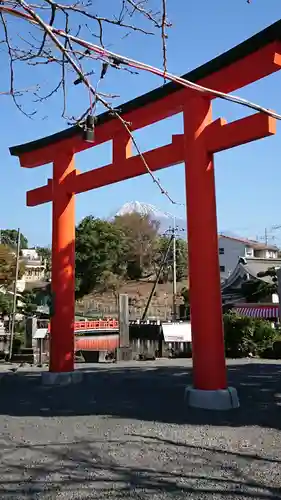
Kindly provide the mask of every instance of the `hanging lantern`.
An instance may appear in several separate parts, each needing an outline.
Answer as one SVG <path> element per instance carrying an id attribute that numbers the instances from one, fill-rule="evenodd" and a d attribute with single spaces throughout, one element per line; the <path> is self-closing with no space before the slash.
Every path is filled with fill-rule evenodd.
<path id="1" fill-rule="evenodd" d="M 83 136 L 84 140 L 89 143 L 94 143 L 94 137 L 95 139 L 94 131 L 95 121 L 95 117 L 92 115 L 88 115 L 86 119 L 84 131 Z"/>

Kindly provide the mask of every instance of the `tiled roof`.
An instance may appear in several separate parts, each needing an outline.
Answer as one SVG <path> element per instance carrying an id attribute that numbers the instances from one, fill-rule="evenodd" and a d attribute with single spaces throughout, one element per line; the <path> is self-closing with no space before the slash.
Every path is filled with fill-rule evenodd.
<path id="1" fill-rule="evenodd" d="M 243 258 L 243 262 L 240 258 L 236 267 L 233 271 L 231 275 L 222 283 L 222 289 L 226 294 L 228 287 L 240 288 L 241 284 L 245 281 L 244 277 L 247 273 L 251 279 L 256 279 L 261 280 L 268 283 L 272 283 L 272 277 L 268 276 L 260 278 L 258 275 L 260 272 L 264 272 L 273 267 L 281 267 L 281 259 L 270 259 L 248 258 Z"/>
<path id="2" fill-rule="evenodd" d="M 244 264 L 239 264 L 244 268 L 247 273 L 254 278 L 260 279 L 265 282 L 272 283 L 272 278 L 268 276 L 268 277 L 259 278 L 258 273 L 267 271 L 269 268 L 276 267 L 281 267 L 281 259 L 256 259 L 246 258 L 246 263 Z"/>
<path id="3" fill-rule="evenodd" d="M 278 247 L 275 245 L 268 245 L 264 243 L 254 240 L 246 239 L 246 238 L 230 236 L 222 234 L 221 235 L 220 233 L 219 238 L 223 238 L 243 243 L 248 246 L 255 249 L 265 250 L 267 250 L 265 249 L 278 251 Z"/>

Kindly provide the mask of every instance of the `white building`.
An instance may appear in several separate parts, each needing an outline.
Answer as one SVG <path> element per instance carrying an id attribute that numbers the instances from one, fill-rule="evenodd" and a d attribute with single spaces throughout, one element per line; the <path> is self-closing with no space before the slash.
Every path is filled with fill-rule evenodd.
<path id="1" fill-rule="evenodd" d="M 25 272 L 21 279 L 17 281 L 17 288 L 20 292 L 24 291 L 28 283 L 32 284 L 37 282 L 44 281 L 45 277 L 46 264 L 37 253 L 36 249 L 21 249 L 21 260 L 25 265 Z"/>
<path id="2" fill-rule="evenodd" d="M 223 235 L 219 235 L 218 244 L 219 242 L 219 251 L 220 273 L 222 281 L 226 280 L 232 273 L 236 267 L 240 257 L 255 259 L 266 259 L 271 260 L 278 259 L 278 248 L 273 245 L 267 245 L 261 242 L 246 239 Z M 268 267 L 270 267 L 270 263 L 269 261 Z"/>

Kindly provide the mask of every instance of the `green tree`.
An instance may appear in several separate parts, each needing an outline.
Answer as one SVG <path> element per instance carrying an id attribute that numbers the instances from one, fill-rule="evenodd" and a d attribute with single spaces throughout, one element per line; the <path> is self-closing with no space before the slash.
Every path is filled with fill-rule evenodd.
<path id="1" fill-rule="evenodd" d="M 176 273 L 177 281 L 181 281 L 187 277 L 187 268 L 188 264 L 187 259 L 188 259 L 187 242 L 183 239 L 178 238 L 176 241 Z M 158 237 L 158 242 L 157 249 L 155 252 L 154 258 L 155 270 L 157 272 L 162 262 L 164 256 L 167 250 L 171 237 L 171 236 L 166 235 Z M 171 243 L 169 252 L 166 261 L 164 265 L 162 274 L 161 279 L 162 282 L 172 281 L 173 277 L 173 246 Z"/>
<path id="2" fill-rule="evenodd" d="M 121 287 L 124 281 L 123 276 L 121 275 L 115 274 L 111 271 L 107 270 L 102 273 L 102 274 L 99 279 L 97 285 L 97 291 L 100 293 L 108 292 L 112 292 L 115 298 L 116 304 L 118 304 L 118 295 Z"/>
<path id="3" fill-rule="evenodd" d="M 9 247 L 14 249 L 17 247 L 17 243 L 18 231 L 15 229 L 2 229 L 1 232 L 1 243 Z M 28 248 L 28 240 L 21 232 L 20 234 L 20 249 L 24 249 Z"/>
<path id="4" fill-rule="evenodd" d="M 165 263 L 164 263 L 162 272 L 159 281 L 163 283 L 167 283 L 172 277 L 173 250 L 172 249 L 171 236 L 165 235 L 159 237 L 157 240 L 157 245 L 156 249 L 154 253 L 153 260 L 156 274 L 159 270 L 170 243 L 170 249 L 167 256 Z"/>
<path id="5" fill-rule="evenodd" d="M 16 257 L 15 252 L 12 251 L 11 248 L 5 245 L 1 244 L 0 247 L 0 286 L 7 288 L 12 284 L 15 279 L 16 265 Z M 20 263 L 19 268 L 19 272 L 18 276 L 19 278 L 23 275 L 25 267 L 23 263 Z"/>
<path id="6" fill-rule="evenodd" d="M 185 311 L 185 317 L 188 319 L 190 319 L 190 297 L 189 290 L 187 287 L 183 287 L 180 292 L 180 296 L 183 298 L 184 304 L 183 304 Z"/>
<path id="7" fill-rule="evenodd" d="M 261 356 L 266 350 L 271 349 L 278 337 L 278 331 L 271 327 L 270 323 L 260 319 L 240 316 L 236 313 L 230 312 L 225 314 L 224 315 L 224 334 L 226 355 L 230 357 L 242 357 L 251 354 Z"/>
<path id="8" fill-rule="evenodd" d="M 28 314 L 35 312 L 37 309 L 36 295 L 36 291 L 34 290 L 26 290 L 22 293 L 24 305 L 23 309 L 23 313 L 27 315 Z"/>
<path id="9" fill-rule="evenodd" d="M 183 238 L 178 238 L 176 241 L 176 262 L 177 280 L 180 281 L 187 278 L 188 274 L 188 249 L 186 240 L 182 239 Z"/>
<path id="10" fill-rule="evenodd" d="M 241 285 L 241 290 L 242 296 L 246 298 L 246 302 L 258 302 L 262 300 L 270 299 L 272 294 L 277 293 L 277 278 L 276 271 L 274 267 L 269 267 L 266 271 L 262 271 L 257 274 L 257 278 L 262 278 L 267 277 L 271 278 L 270 282 L 263 281 L 262 279 L 252 280 L 247 281 Z"/>
<path id="11" fill-rule="evenodd" d="M 39 256 L 42 260 L 46 262 L 45 275 L 46 278 L 49 278 L 51 274 L 52 253 L 52 252 L 50 247 L 37 247 L 36 250 Z"/>
<path id="12" fill-rule="evenodd" d="M 187 287 L 183 287 L 181 290 L 181 294 L 180 292 L 182 299 L 183 297 L 184 303 L 185 305 L 189 305 L 190 303 L 190 298 L 189 289 Z"/>
<path id="13" fill-rule="evenodd" d="M 126 255 L 127 265 L 127 271 L 129 279 L 138 279 L 146 275 L 151 274 L 152 270 L 154 253 L 157 247 L 157 240 L 158 236 L 159 222 L 152 220 L 149 215 L 142 215 L 134 211 L 133 213 L 115 217 L 114 224 L 126 237 L 126 243 L 127 251 Z"/>
<path id="14" fill-rule="evenodd" d="M 262 271 L 257 274 L 257 275 L 259 278 L 270 277 L 273 285 L 276 286 L 276 291 L 277 289 L 277 284 L 278 280 L 277 276 L 276 269 L 275 267 L 269 267 L 266 271 Z"/>
<path id="15" fill-rule="evenodd" d="M 49 247 L 36 247 L 36 250 L 39 256 L 43 259 L 45 259 L 49 261 L 51 260 L 51 248 Z"/>
<path id="16" fill-rule="evenodd" d="M 10 314 L 12 311 L 12 296 L 9 294 L 5 294 L 7 293 L 0 292 L 0 313 L 4 315 Z"/>
<path id="17" fill-rule="evenodd" d="M 119 276 L 125 275 L 126 271 L 126 239 L 120 227 L 109 222 L 94 218 L 93 216 L 86 216 L 76 228 L 76 297 L 80 298 L 90 293 L 100 285 L 104 273 L 109 271 Z"/>

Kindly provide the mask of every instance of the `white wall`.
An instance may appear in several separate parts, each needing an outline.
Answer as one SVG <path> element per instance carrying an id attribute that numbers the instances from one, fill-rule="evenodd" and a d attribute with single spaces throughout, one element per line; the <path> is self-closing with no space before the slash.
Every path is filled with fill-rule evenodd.
<path id="1" fill-rule="evenodd" d="M 23 258 L 29 260 L 33 261 L 36 260 L 36 261 L 41 259 L 40 258 L 38 254 L 36 249 L 23 249 L 21 250 L 22 256 Z"/>
<path id="2" fill-rule="evenodd" d="M 17 289 L 21 292 L 25 290 L 25 286 L 27 282 L 32 282 L 40 281 L 44 280 L 45 274 L 45 265 L 41 258 L 38 254 L 36 249 L 22 249 L 22 259 L 25 265 L 25 272 L 21 279 L 17 282 Z"/>
<path id="3" fill-rule="evenodd" d="M 22 293 L 25 289 L 26 281 L 23 279 L 19 280 L 17 280 L 17 285 L 16 287 L 18 292 Z"/>
<path id="4" fill-rule="evenodd" d="M 221 279 L 226 279 L 232 272 L 235 268 L 238 263 L 239 257 L 252 258 L 258 258 L 269 259 L 278 258 L 278 251 L 267 249 L 259 249 L 253 248 L 249 246 L 244 243 L 234 239 L 219 236 L 219 248 L 224 249 L 224 254 L 219 254 L 219 258 L 220 266 L 224 266 L 225 269 L 220 271 Z"/>
<path id="5" fill-rule="evenodd" d="M 270 250 L 266 249 L 264 250 L 255 250 L 254 252 L 254 256 L 258 258 L 278 259 L 278 251 Z"/>
<path id="6" fill-rule="evenodd" d="M 221 278 L 226 279 L 230 275 L 237 265 L 239 257 L 245 256 L 245 244 L 241 242 L 220 236 L 218 241 L 219 249 L 224 249 L 224 254 L 219 254 L 219 258 L 220 266 L 224 266 L 224 270 L 221 270 Z M 250 257 L 250 255 L 247 256 Z"/>

